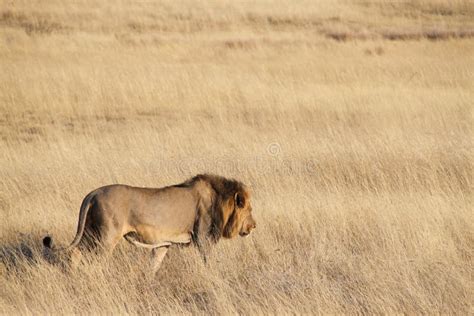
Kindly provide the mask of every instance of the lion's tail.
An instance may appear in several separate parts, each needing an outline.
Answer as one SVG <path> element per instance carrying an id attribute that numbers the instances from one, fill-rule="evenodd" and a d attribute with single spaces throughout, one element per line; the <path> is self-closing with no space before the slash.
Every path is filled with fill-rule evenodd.
<path id="1" fill-rule="evenodd" d="M 43 245 L 48 248 L 56 252 L 63 251 L 67 251 L 71 250 L 78 245 L 82 237 L 84 232 L 87 215 L 89 210 L 92 203 L 92 199 L 96 196 L 96 191 L 93 191 L 86 196 L 83 201 L 81 205 L 76 236 L 69 246 L 60 248 L 54 248 L 52 239 L 49 235 L 43 238 Z"/>

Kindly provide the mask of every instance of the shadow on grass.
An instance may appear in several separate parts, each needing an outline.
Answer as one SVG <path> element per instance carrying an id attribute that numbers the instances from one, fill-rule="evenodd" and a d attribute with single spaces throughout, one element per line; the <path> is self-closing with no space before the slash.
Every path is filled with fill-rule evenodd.
<path id="1" fill-rule="evenodd" d="M 18 239 L 4 243 L 0 241 L 0 271 L 4 269 L 7 271 L 16 271 L 24 267 L 38 264 L 42 259 L 42 248 L 39 242 L 39 238 L 23 234 L 19 234 Z"/>

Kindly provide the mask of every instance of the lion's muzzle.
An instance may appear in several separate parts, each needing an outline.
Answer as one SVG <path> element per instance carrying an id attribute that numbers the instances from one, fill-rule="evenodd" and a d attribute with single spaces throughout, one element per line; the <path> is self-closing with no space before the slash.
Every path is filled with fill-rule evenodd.
<path id="1" fill-rule="evenodd" d="M 243 237 L 248 236 L 251 232 L 252 230 L 256 228 L 256 223 L 254 219 L 250 216 L 243 222 L 242 228 L 239 233 L 239 235 Z"/>

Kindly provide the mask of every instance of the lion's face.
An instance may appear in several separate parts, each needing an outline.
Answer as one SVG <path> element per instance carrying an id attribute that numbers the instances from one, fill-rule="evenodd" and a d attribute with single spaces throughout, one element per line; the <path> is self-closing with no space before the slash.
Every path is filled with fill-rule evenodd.
<path id="1" fill-rule="evenodd" d="M 240 211 L 243 213 L 242 216 L 243 218 L 241 226 L 240 224 L 239 235 L 243 237 L 244 237 L 250 234 L 252 230 L 256 228 L 256 222 L 252 216 L 251 211 L 252 211 L 252 207 L 250 205 L 247 209 Z"/>
<path id="2" fill-rule="evenodd" d="M 256 228 L 256 222 L 252 215 L 252 207 L 250 203 L 250 194 L 246 189 L 241 192 L 237 192 L 234 197 L 229 203 L 229 207 L 230 215 L 224 230 L 224 237 L 229 238 L 233 238 L 238 234 L 243 237 L 249 235 L 252 230 Z"/>

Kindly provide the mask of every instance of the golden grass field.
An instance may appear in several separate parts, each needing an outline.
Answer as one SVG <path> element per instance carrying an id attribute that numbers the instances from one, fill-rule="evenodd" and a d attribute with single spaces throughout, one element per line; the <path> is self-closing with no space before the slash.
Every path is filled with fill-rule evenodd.
<path id="1" fill-rule="evenodd" d="M 0 0 L 0 314 L 210 314 L 444 313 L 468 315 L 474 312 L 473 125 L 474 75 L 474 5 L 470 0 L 358 1 L 331 0 L 187 1 L 62 1 Z M 259 225 L 251 237 L 220 241 L 205 265 L 194 247 L 171 249 L 156 278 L 147 274 L 148 252 L 123 242 L 110 259 L 89 257 L 78 269 L 68 272 L 41 259 L 41 239 L 48 233 L 64 246 L 74 238 L 80 202 L 89 191 L 106 184 L 119 183 L 155 187 L 178 183 L 202 171 L 239 179 L 252 188 L 254 215 Z"/>

